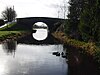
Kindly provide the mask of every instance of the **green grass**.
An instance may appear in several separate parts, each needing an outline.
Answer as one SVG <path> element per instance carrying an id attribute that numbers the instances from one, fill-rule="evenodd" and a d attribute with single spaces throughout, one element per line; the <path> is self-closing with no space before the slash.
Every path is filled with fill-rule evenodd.
<path id="1" fill-rule="evenodd" d="M 14 29 L 10 29 L 15 26 L 16 26 L 16 22 L 14 22 L 12 23 L 7 25 L 7 26 L 0 28 L 0 42 L 8 38 L 12 38 L 12 39 L 20 37 L 26 34 L 29 34 L 29 31 L 28 30 L 24 30 Z"/>
<path id="2" fill-rule="evenodd" d="M 0 28 L 0 31 L 7 30 L 7 29 L 12 27 L 12 26 L 16 25 L 15 21 L 14 23 L 8 24 L 7 26 Z"/>
<path id="3" fill-rule="evenodd" d="M 12 38 L 21 36 L 24 32 L 25 34 L 25 31 L 0 31 L 0 41 L 2 41 L 8 38 Z"/>

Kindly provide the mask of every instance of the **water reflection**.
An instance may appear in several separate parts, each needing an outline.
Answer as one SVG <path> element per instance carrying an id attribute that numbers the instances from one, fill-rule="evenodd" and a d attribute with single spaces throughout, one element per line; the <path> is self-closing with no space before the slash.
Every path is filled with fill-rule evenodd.
<path id="1" fill-rule="evenodd" d="M 17 45 L 17 41 L 10 39 L 5 40 L 2 44 L 2 46 L 4 50 L 7 54 L 15 54 L 15 52 Z"/>
<path id="2" fill-rule="evenodd" d="M 34 33 L 32 34 L 34 39 L 38 40 L 42 41 L 40 40 L 45 40 L 47 38 L 48 34 L 48 30 L 46 29 L 35 29 L 37 30 L 36 33 Z"/>
<path id="3" fill-rule="evenodd" d="M 85 56 L 79 52 L 80 50 L 74 48 L 69 46 L 65 46 L 61 44 L 55 44 L 54 42 L 51 44 L 46 42 L 41 44 L 34 44 L 33 37 L 25 37 L 18 41 L 19 42 L 10 39 L 3 42 L 1 46 L 0 44 L 0 75 L 96 75 L 100 75 L 100 74 L 98 74 L 98 71 L 96 67 L 91 59 Z M 6 52 L 7 54 L 4 53 Z M 15 55 L 16 52 L 16 57 Z M 13 57 L 14 55 L 14 58 L 11 57 Z M 51 41 L 53 41 L 52 39 Z M 7 55 L 8 54 L 10 55 Z M 13 53 L 13 56 L 12 55 Z"/>
<path id="4" fill-rule="evenodd" d="M 30 44 L 26 44 L 24 41 L 23 44 L 19 43 L 17 44 L 17 42 L 12 40 L 8 40 L 6 41 L 1 45 L 0 46 L 0 68 L 3 68 L 1 69 L 0 70 L 0 75 L 67 75 L 68 69 L 68 65 L 66 64 L 66 60 L 64 58 L 60 57 L 59 57 L 52 55 L 53 54 L 51 53 L 56 51 L 61 53 L 62 51 L 63 53 L 63 45 L 54 45 L 56 44 L 50 45 L 40 45 Z M 15 58 L 12 58 L 12 55 L 8 55 L 4 53 L 6 52 L 7 53 L 14 53 L 12 52 L 16 53 L 16 54 Z M 3 49 L 2 47 L 3 45 Z M 16 47 L 17 46 L 17 49 Z"/>
<path id="5" fill-rule="evenodd" d="M 100 74 L 97 73 L 99 72 L 96 65 L 91 57 L 86 56 L 86 54 L 84 55 L 83 53 L 82 55 L 80 51 L 82 50 L 69 46 L 64 46 L 65 50 L 66 48 L 67 54 L 66 52 L 68 60 L 67 62 L 68 64 L 68 75 L 100 75 Z"/>

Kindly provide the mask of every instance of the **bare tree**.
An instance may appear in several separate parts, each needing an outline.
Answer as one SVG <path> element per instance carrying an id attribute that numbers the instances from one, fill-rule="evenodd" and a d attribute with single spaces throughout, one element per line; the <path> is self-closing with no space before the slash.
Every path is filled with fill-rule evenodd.
<path id="1" fill-rule="evenodd" d="M 64 0 L 60 3 L 62 4 L 53 4 L 50 6 L 57 9 L 58 18 L 63 17 L 65 19 L 67 14 L 68 6 L 68 0 Z"/>
<path id="2" fill-rule="evenodd" d="M 15 10 L 14 9 L 14 5 L 12 9 L 12 7 L 6 7 L 6 8 L 2 13 L 2 18 L 3 16 L 4 20 L 8 20 L 6 21 L 10 22 L 12 21 L 16 19 L 15 18 L 17 15 Z"/>
<path id="3" fill-rule="evenodd" d="M 66 18 L 67 11 L 68 9 L 67 10 L 68 6 L 67 0 L 63 0 L 62 4 L 59 6 L 60 10 L 61 13 L 64 19 Z"/>

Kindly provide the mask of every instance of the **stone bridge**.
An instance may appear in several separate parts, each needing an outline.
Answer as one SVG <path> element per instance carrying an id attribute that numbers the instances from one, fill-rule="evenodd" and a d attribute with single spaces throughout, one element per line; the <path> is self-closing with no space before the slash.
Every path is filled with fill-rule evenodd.
<path id="1" fill-rule="evenodd" d="M 62 22 L 63 24 L 64 19 L 57 18 L 45 17 L 30 17 L 26 18 L 17 18 L 17 26 L 20 28 L 28 30 L 32 30 L 33 29 L 33 25 L 38 22 L 42 22 L 46 24 L 47 24 L 48 28 L 49 31 L 52 32 L 56 30 L 61 24 Z"/>

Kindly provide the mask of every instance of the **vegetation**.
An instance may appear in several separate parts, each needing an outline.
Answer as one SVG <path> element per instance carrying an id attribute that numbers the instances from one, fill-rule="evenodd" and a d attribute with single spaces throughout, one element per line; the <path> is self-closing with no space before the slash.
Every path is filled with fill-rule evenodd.
<path id="1" fill-rule="evenodd" d="M 67 15 L 68 19 L 67 21 L 66 19 L 65 32 L 68 36 L 70 36 L 76 38 L 77 38 L 78 34 L 79 36 L 79 31 L 78 26 L 81 12 L 83 10 L 82 5 L 83 7 L 83 0 L 70 0 L 69 2 L 70 6 L 69 7 L 69 12 L 71 12 Z"/>
<path id="2" fill-rule="evenodd" d="M 75 0 L 70 0 L 69 4 L 70 4 L 69 8 L 69 12 L 71 12 L 66 16 L 68 16 L 68 20 L 66 20 L 65 31 L 65 32 L 67 35 L 72 37 L 72 38 L 80 40 L 81 39 L 83 41 L 88 42 L 90 41 L 97 42 L 99 41 L 100 43 L 100 1 L 98 0 L 77 0 L 79 1 Z"/>
<path id="3" fill-rule="evenodd" d="M 82 49 L 82 51 L 80 51 L 91 56 L 97 61 L 100 63 L 100 1 L 98 0 L 70 0 L 69 3 L 70 4 L 69 8 L 69 12 L 67 16 L 68 18 L 65 23 L 64 25 L 65 29 L 64 27 L 65 32 L 56 32 L 52 34 L 58 39 L 65 44 L 73 46 L 73 47 Z"/>
<path id="4" fill-rule="evenodd" d="M 12 21 L 15 20 L 15 18 L 17 15 L 15 9 L 14 11 L 14 6 L 13 8 L 11 7 L 7 7 L 2 13 L 2 18 L 3 16 L 4 20 L 8 20 L 6 21 L 10 22 Z"/>
<path id="5" fill-rule="evenodd" d="M 86 51 L 83 51 L 90 55 L 92 55 L 94 59 L 96 59 L 100 64 L 100 1 L 98 0 L 70 0 L 69 3 L 70 4 L 69 8 L 69 12 L 71 12 L 67 15 L 68 17 L 67 21 L 66 19 L 65 30 L 65 34 L 61 33 L 55 33 L 54 36 L 60 40 L 61 40 L 65 43 L 69 45 L 73 46 L 77 48 L 80 48 Z M 58 37 L 59 36 L 61 37 Z"/>
<path id="6" fill-rule="evenodd" d="M 4 31 L 7 30 L 12 27 L 16 25 L 16 23 L 14 22 L 9 24 L 8 24 L 5 26 L 1 28 L 0 27 L 0 31 Z"/>
<path id="7" fill-rule="evenodd" d="M 67 36 L 65 36 L 67 35 L 62 32 L 56 32 L 52 34 L 63 43 L 74 47 L 77 48 L 79 48 L 87 51 L 84 51 L 91 55 L 94 55 L 95 50 L 96 52 L 96 47 L 94 43 L 90 42 L 86 43 L 86 42 L 73 39 L 72 39 Z"/>
<path id="8" fill-rule="evenodd" d="M 100 20 L 99 16 L 100 18 L 100 13 L 98 12 L 100 8 L 99 0 L 90 0 L 92 1 L 88 0 L 84 3 L 84 6 L 85 4 L 84 9 L 80 16 L 79 30 L 80 30 L 82 37 L 83 40 L 86 41 L 91 41 L 89 40 L 94 41 L 100 41 L 99 38 L 100 38 L 99 33 L 100 35 Z"/>
<path id="9" fill-rule="evenodd" d="M 5 24 L 3 19 L 0 19 L 0 26 L 4 25 Z"/>
<path id="10" fill-rule="evenodd" d="M 93 59 L 99 63 L 100 63 L 100 47 L 96 46 L 95 43 L 91 42 L 86 43 L 88 42 L 86 42 L 73 39 L 69 38 L 70 37 L 65 34 L 66 33 L 60 32 L 56 32 L 51 34 L 61 42 L 64 44 L 74 47 L 77 49 L 80 49 L 80 52 L 83 54 L 88 55 L 93 57 Z M 99 67 L 100 67 L 100 66 L 99 65 Z"/>
<path id="11" fill-rule="evenodd" d="M 10 28 L 13 28 L 13 26 L 16 26 L 16 22 L 11 22 L 10 24 L 8 23 L 9 24 L 1 28 L 0 29 L 0 42 L 4 41 L 2 40 L 11 39 L 17 39 L 29 34 L 30 34 L 30 32 L 21 30 L 14 29 L 14 30 Z"/>
<path id="12" fill-rule="evenodd" d="M 26 35 L 27 33 L 28 35 L 28 32 L 22 31 L 0 31 L 0 42 L 6 39 L 17 39 L 22 37 Z"/>

